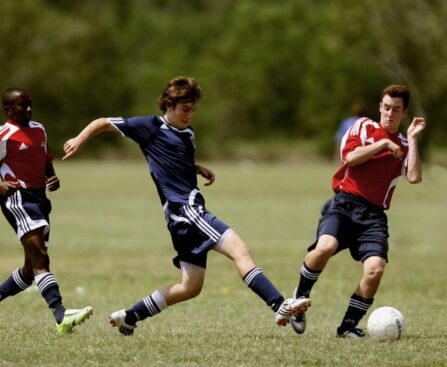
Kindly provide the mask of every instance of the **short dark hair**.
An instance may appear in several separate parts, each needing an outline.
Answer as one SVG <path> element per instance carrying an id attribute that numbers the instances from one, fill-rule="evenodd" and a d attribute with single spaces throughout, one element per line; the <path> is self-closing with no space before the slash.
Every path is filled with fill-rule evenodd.
<path id="1" fill-rule="evenodd" d="M 6 106 L 10 106 L 12 97 L 15 94 L 25 94 L 29 95 L 28 91 L 25 90 L 25 89 L 13 87 L 14 88 L 10 88 L 6 89 L 2 96 L 2 103 L 4 107 Z"/>
<path id="2" fill-rule="evenodd" d="M 180 76 L 173 79 L 168 82 L 162 94 L 159 98 L 159 107 L 161 111 L 166 112 L 168 107 L 174 107 L 179 103 L 197 102 L 201 98 L 202 94 L 201 88 L 198 84 L 193 78 L 189 77 L 184 77 Z"/>
<path id="3" fill-rule="evenodd" d="M 387 86 L 382 92 L 382 100 L 385 95 L 387 95 L 393 98 L 402 98 L 404 110 L 408 108 L 410 100 L 410 92 L 407 86 L 403 85 L 394 84 Z"/>

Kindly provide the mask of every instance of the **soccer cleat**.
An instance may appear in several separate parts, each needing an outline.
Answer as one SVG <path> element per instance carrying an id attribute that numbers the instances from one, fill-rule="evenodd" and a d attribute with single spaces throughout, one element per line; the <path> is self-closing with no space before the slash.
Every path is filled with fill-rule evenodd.
<path id="1" fill-rule="evenodd" d="M 65 310 L 64 317 L 60 324 L 56 324 L 57 332 L 62 335 L 67 334 L 72 332 L 74 327 L 82 323 L 92 315 L 94 310 L 92 306 L 88 306 L 82 309 L 69 309 Z"/>
<path id="2" fill-rule="evenodd" d="M 294 331 L 298 334 L 302 334 L 305 332 L 306 328 L 306 317 L 305 313 L 302 313 L 295 316 L 294 316 L 290 319 L 290 323 Z"/>
<path id="3" fill-rule="evenodd" d="M 338 329 L 337 327 L 337 337 L 341 338 L 356 339 L 360 339 L 365 337 L 365 334 L 362 329 L 354 327 L 346 330 L 339 327 Z"/>
<path id="4" fill-rule="evenodd" d="M 122 310 L 116 311 L 112 313 L 109 317 L 109 322 L 113 327 L 117 327 L 120 333 L 127 336 L 132 335 L 133 335 L 136 325 L 130 325 L 125 322 L 126 314 L 125 310 L 123 308 Z"/>
<path id="5" fill-rule="evenodd" d="M 306 328 L 306 317 L 305 313 L 300 313 L 295 316 L 291 317 L 290 322 L 292 327 L 297 334 L 302 334 L 305 332 Z M 297 294 L 297 288 L 295 288 L 293 292 L 293 297 L 296 298 Z M 303 297 L 299 297 L 298 299 L 301 298 L 305 298 Z"/>
<path id="6" fill-rule="evenodd" d="M 307 311 L 307 310 L 311 305 L 310 299 L 305 298 L 301 298 L 297 299 L 289 298 L 284 301 L 276 312 L 275 316 L 276 322 L 279 326 L 286 326 L 290 319 L 292 317 L 298 314 L 301 314 Z"/>

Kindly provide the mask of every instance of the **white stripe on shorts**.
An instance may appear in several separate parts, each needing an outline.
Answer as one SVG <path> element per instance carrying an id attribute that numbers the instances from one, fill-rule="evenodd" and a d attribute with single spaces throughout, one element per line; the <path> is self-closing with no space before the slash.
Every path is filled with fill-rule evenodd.
<path id="1" fill-rule="evenodd" d="M 45 219 L 33 220 L 28 214 L 22 204 L 22 198 L 20 189 L 13 194 L 7 197 L 6 202 L 6 207 L 9 211 L 14 217 L 16 221 L 17 229 L 17 234 L 19 241 L 23 235 L 35 229 L 42 227 L 47 227 L 44 229 L 44 233 L 47 233 L 49 229 L 49 223 Z"/>
<path id="2" fill-rule="evenodd" d="M 217 242 L 221 236 L 219 232 L 218 232 L 203 219 L 194 209 L 194 208 L 189 205 L 185 205 L 184 208 L 185 208 L 185 212 L 189 219 L 194 223 L 205 233 L 213 240 Z"/>

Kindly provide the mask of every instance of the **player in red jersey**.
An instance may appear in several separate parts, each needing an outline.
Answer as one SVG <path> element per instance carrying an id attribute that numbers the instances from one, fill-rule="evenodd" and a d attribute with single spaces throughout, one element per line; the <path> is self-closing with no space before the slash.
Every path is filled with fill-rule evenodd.
<path id="1" fill-rule="evenodd" d="M 360 338 L 364 336 L 363 331 L 356 326 L 372 304 L 381 280 L 387 260 L 388 246 L 388 233 L 387 218 L 384 210 L 389 208 L 394 188 L 399 177 L 404 175 L 411 184 L 421 183 L 422 177 L 422 170 L 418 152 L 417 141 L 426 124 L 425 119 L 421 117 L 414 118 L 407 131 L 407 139 L 398 130 L 404 116 L 408 115 L 408 108 L 410 93 L 406 86 L 398 85 L 390 85 L 383 90 L 380 105 L 380 123 L 366 118 L 359 118 L 343 137 L 341 148 L 342 165 L 332 179 L 332 186 L 335 196 L 324 205 L 317 231 L 317 240 L 308 250 L 300 271 L 300 282 L 294 292 L 295 297 L 309 297 L 312 288 L 331 256 L 348 247 L 353 259 L 363 263 L 363 275 L 349 302 L 348 308 L 341 324 L 337 329 L 337 337 Z M 305 331 L 306 324 L 305 313 L 292 318 L 291 325 L 299 335 Z"/>
<path id="2" fill-rule="evenodd" d="M 49 220 L 49 214 L 51 210 L 51 204 L 46 195 L 46 189 L 53 191 L 59 189 L 60 185 L 52 163 L 52 157 L 48 151 L 47 137 L 43 125 L 31 120 L 32 114 L 32 102 L 31 97 L 27 91 L 17 88 L 10 88 L 2 95 L 2 101 L 5 112 L 9 118 L 7 122 L 0 127 L 0 173 L 2 181 L 0 185 L 0 202 L 2 211 L 10 224 L 15 230 L 24 250 L 24 265 L 13 272 L 0 286 L 0 302 L 28 288 L 35 279 L 39 291 L 54 314 L 57 326 L 57 331 L 62 334 L 68 333 L 78 324 L 82 322 L 92 314 L 93 308 L 89 306 L 82 309 L 76 309 L 66 310 L 63 306 L 58 284 L 49 267 L 50 262 L 47 250 L 50 229 Z"/>

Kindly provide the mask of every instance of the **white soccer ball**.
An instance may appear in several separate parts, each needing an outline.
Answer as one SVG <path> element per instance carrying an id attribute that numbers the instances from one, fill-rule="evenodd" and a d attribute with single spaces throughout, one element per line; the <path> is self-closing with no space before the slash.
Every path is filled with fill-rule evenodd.
<path id="1" fill-rule="evenodd" d="M 368 319 L 367 326 L 368 333 L 371 338 L 379 340 L 398 340 L 405 332 L 406 328 L 405 321 L 404 317 L 401 312 L 396 309 L 392 307 L 380 307 L 372 312 Z"/>

